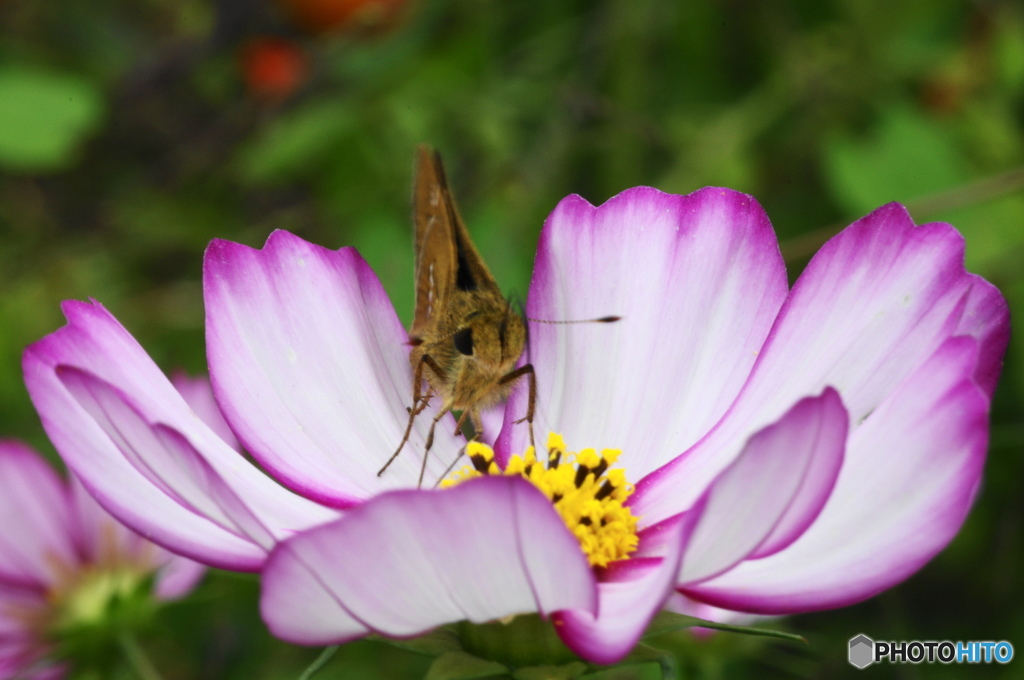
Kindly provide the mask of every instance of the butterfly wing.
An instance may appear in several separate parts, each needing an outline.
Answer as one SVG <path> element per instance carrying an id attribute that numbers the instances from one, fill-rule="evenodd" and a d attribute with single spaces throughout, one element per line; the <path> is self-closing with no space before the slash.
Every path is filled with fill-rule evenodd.
<path id="1" fill-rule="evenodd" d="M 447 182 L 441 158 L 437 151 L 427 146 L 419 146 L 414 196 L 416 306 L 410 336 L 415 339 L 440 318 L 449 307 L 453 295 L 475 290 L 501 293 L 495 280 L 476 249 L 459 214 Z"/>
<path id="2" fill-rule="evenodd" d="M 439 155 L 430 147 L 422 146 L 418 148 L 416 176 L 413 199 L 415 274 L 416 297 L 414 318 L 409 335 L 415 339 L 422 335 L 424 329 L 436 323 L 437 315 L 442 314 L 454 289 L 457 272 L 457 252 L 450 206 L 451 201 Z"/>

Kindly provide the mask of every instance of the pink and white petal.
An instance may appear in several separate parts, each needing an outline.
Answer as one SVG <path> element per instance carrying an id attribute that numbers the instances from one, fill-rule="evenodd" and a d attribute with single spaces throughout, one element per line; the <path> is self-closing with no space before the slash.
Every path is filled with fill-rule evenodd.
<path id="1" fill-rule="evenodd" d="M 72 669 L 67 662 L 51 658 L 42 658 L 36 660 L 26 668 L 22 668 L 14 677 L 15 680 L 60 680 L 68 676 Z M 35 655 L 39 653 L 38 648 L 33 648 L 28 654 Z"/>
<path id="2" fill-rule="evenodd" d="M 0 679 L 7 680 L 16 680 L 20 677 L 24 678 L 23 674 L 27 666 L 30 666 L 37 656 L 33 648 L 33 641 L 23 638 L 14 640 L 0 639 Z"/>
<path id="3" fill-rule="evenodd" d="M 141 546 L 149 542 L 117 520 L 99 505 L 83 484 L 72 472 L 69 476 L 68 485 L 70 489 L 73 517 L 72 522 L 76 544 L 84 562 L 98 562 L 110 559 L 116 555 L 136 556 Z"/>
<path id="4" fill-rule="evenodd" d="M 21 637 L 34 637 L 34 629 L 31 627 L 44 617 L 49 607 L 46 588 L 32 585 L 26 586 L 10 583 L 0 580 L 0 640 L 9 640 Z"/>
<path id="5" fill-rule="evenodd" d="M 292 643 L 313 646 L 322 646 L 345 643 L 370 634 L 372 630 L 348 611 L 334 592 L 330 583 L 330 575 L 318 572 L 323 566 L 318 561 L 308 565 L 302 550 L 292 551 L 285 542 L 270 557 L 261 575 L 261 593 L 260 608 L 262 619 L 275 636 Z M 334 523 L 318 529 L 323 531 Z"/>
<path id="6" fill-rule="evenodd" d="M 23 588 L 0 582 L 0 678 L 15 680 L 43 680 L 62 677 L 67 669 L 59 663 L 45 659 L 50 651 L 50 644 L 40 636 L 40 624 L 44 622 L 47 611 L 50 607 L 45 590 L 38 588 Z"/>
<path id="7" fill-rule="evenodd" d="M 45 587 L 56 577 L 55 568 L 76 564 L 78 559 L 74 543 L 73 520 L 70 511 L 70 500 L 67 488 L 51 466 L 26 444 L 12 440 L 0 440 L 0 580 L 8 583 Z"/>
<path id="8" fill-rule="evenodd" d="M 203 422 L 221 438 L 233 448 L 241 452 L 241 446 L 222 414 L 213 394 L 212 387 L 208 378 L 204 376 L 191 377 L 183 372 L 175 372 L 171 377 L 171 382 L 181 395 L 189 406 Z"/>
<path id="9" fill-rule="evenodd" d="M 49 650 L 47 642 L 39 636 L 39 626 L 43 621 L 49 606 L 45 589 L 18 587 L 0 581 L 0 678 L 16 680 L 33 680 L 38 677 L 34 669 L 43 667 L 43 658 Z"/>
<path id="10" fill-rule="evenodd" d="M 614 664 L 626 656 L 636 644 L 652 619 L 672 593 L 676 577 L 679 572 L 683 551 L 693 527 L 697 512 L 681 514 L 639 532 L 640 544 L 637 551 L 626 563 L 642 559 L 646 567 L 636 570 L 636 578 L 627 579 L 603 580 L 598 585 L 599 603 L 596 611 L 573 609 L 557 612 L 552 618 L 557 632 L 568 647 L 581 657 L 593 663 Z"/>
<path id="11" fill-rule="evenodd" d="M 537 412 L 535 427 L 560 432 L 569 441 L 589 441 L 628 452 L 631 477 L 640 478 L 692 446 L 718 421 L 739 392 L 788 290 L 785 269 L 770 222 L 754 198 L 727 189 L 707 188 L 686 196 L 668 195 L 652 188 L 641 187 L 625 191 L 597 208 L 576 195 L 564 199 L 554 210 L 542 231 L 527 307 L 528 317 L 558 321 L 621 315 L 617 323 L 564 325 L 530 323 L 530 357 L 537 375 Z M 526 412 L 525 382 L 509 402 L 499 454 L 522 451 L 525 444 L 525 428 L 509 425 Z"/>
<path id="12" fill-rule="evenodd" d="M 963 313 L 954 335 L 969 335 L 979 340 L 980 345 L 978 365 L 974 372 L 974 379 L 990 397 L 994 392 L 1003 364 L 1003 357 L 1009 341 L 1010 329 L 1008 303 L 999 290 L 989 282 L 976 275 L 967 275 L 972 281 Z"/>
<path id="13" fill-rule="evenodd" d="M 158 559 L 164 563 L 158 570 L 154 587 L 154 592 L 157 598 L 164 601 L 170 601 L 179 599 L 191 593 L 205 574 L 207 569 L 205 565 L 183 557 L 161 550 Z"/>
<path id="14" fill-rule="evenodd" d="M 738 459 L 716 479 L 707 492 L 701 513 L 685 551 L 677 583 L 681 585 L 701 581 L 727 570 L 752 554 L 774 552 L 795 540 L 818 515 L 832 490 L 842 463 L 848 428 L 848 417 L 838 393 L 827 388 L 821 396 L 800 400 L 779 421 L 755 434 L 747 443 Z M 672 489 L 686 481 L 664 477 L 636 492 L 632 506 L 634 513 L 646 518 L 658 512 L 647 513 L 645 500 L 661 486 Z"/>
<path id="15" fill-rule="evenodd" d="M 250 504 L 236 493 L 227 479 L 210 465 L 181 433 L 162 425 L 157 425 L 153 429 L 162 446 L 161 452 L 166 453 L 164 462 L 157 457 L 151 459 L 155 465 L 163 463 L 169 471 L 170 466 L 180 465 L 179 471 L 184 473 L 179 489 L 195 484 L 196 498 L 201 502 L 208 499 L 217 505 L 217 509 L 236 531 L 261 545 L 269 551 L 279 541 L 306 527 L 289 524 L 287 516 L 273 517 L 274 508 L 266 505 Z"/>
<path id="16" fill-rule="evenodd" d="M 72 474 L 69 478 L 77 522 L 80 550 L 87 561 L 101 561 L 127 558 L 151 564 L 157 572 L 154 588 L 156 596 L 162 600 L 174 600 L 185 596 L 193 590 L 208 568 L 200 563 L 170 552 L 144 538 L 117 520 L 99 505 L 78 479 Z"/>
<path id="17" fill-rule="evenodd" d="M 194 514 L 158 490 L 123 456 L 118 448 L 58 379 L 56 365 L 79 359 L 81 364 L 100 368 L 107 362 L 110 366 L 109 373 L 119 373 L 121 359 L 130 364 L 133 356 L 143 350 L 128 351 L 115 332 L 103 332 L 107 323 L 117 323 L 98 305 L 70 302 L 63 305 L 70 324 L 27 348 L 23 362 L 27 387 L 49 437 L 71 469 L 75 470 L 91 495 L 98 497 L 107 510 L 136 530 L 179 551 L 226 568 L 257 570 L 265 557 L 264 551 L 254 544 L 227 532 L 205 518 Z M 135 363 L 132 373 L 146 376 L 147 365 Z M 97 339 L 92 332 L 97 327 L 101 332 Z"/>
<path id="18" fill-rule="evenodd" d="M 102 563 L 121 562 L 127 559 L 141 565 L 148 565 L 157 572 L 154 590 L 157 598 L 163 600 L 179 599 L 193 590 L 207 570 L 205 565 L 172 553 L 144 538 L 117 520 L 103 509 L 75 476 L 71 475 L 69 482 L 72 493 L 79 548 L 85 561 Z"/>
<path id="19" fill-rule="evenodd" d="M 287 532 L 331 519 L 332 512 L 282 489 L 234 451 L 196 416 L 172 385 L 124 328 L 100 305 L 68 301 L 63 306 L 69 324 L 27 348 L 23 363 L 28 390 L 49 436 L 68 465 L 105 509 L 131 528 L 174 551 L 215 566 L 238 570 L 258 570 L 266 556 L 265 548 L 222 527 L 182 505 L 171 487 L 154 483 L 154 475 L 134 466 L 150 453 L 137 447 L 152 443 L 152 438 L 137 424 L 122 433 L 111 416 L 133 412 L 150 424 L 163 423 L 187 435 L 189 440 L 217 472 L 231 479 L 232 488 L 249 503 L 266 509 L 268 514 L 290 518 L 280 529 Z M 102 403 L 113 407 L 119 399 L 130 406 L 105 413 L 97 396 L 103 396 Z M 75 395 L 65 380 L 79 387 Z M 137 441 L 125 441 L 125 435 L 137 436 Z M 134 450 L 135 462 L 124 456 Z M 91 388 L 100 386 L 94 395 Z"/>
<path id="20" fill-rule="evenodd" d="M 408 339 L 377 277 L 353 248 L 329 251 L 281 230 L 273 233 L 262 250 L 220 240 L 211 242 L 205 257 L 204 286 L 207 314 L 207 344 L 213 387 L 222 411 L 247 450 L 284 483 L 308 497 L 339 507 L 349 507 L 387 488 L 414 485 L 418 478 L 430 412 L 417 419 L 404 452 L 382 477 L 376 474 L 401 440 L 412 399 L 412 375 L 408 358 Z M 454 421 L 448 418 L 440 424 L 428 464 L 427 480 L 437 480 L 461 448 L 453 436 Z"/>
<path id="21" fill-rule="evenodd" d="M 279 487 L 272 487 L 272 493 L 259 494 L 263 490 L 238 484 L 236 469 L 251 469 L 251 465 L 236 453 L 218 470 L 196 449 L 185 435 L 166 425 L 148 422 L 132 398 L 92 375 L 78 369 L 58 367 L 61 381 L 117 446 L 125 457 L 159 490 L 199 516 L 205 517 L 233 534 L 251 541 L 269 552 L 277 541 L 313 524 L 333 519 L 337 513 L 290 494 Z M 244 500 L 236 487 L 248 495 Z M 216 441 L 223 449 L 226 444 Z"/>
<path id="22" fill-rule="evenodd" d="M 832 494 L 816 521 L 792 545 L 768 557 L 746 561 L 714 579 L 684 589 L 685 594 L 717 606 L 765 614 L 783 614 L 845 606 L 872 596 L 908 577 L 940 551 L 959 530 L 978 488 L 986 449 L 988 397 L 974 380 L 979 342 L 971 337 L 950 338 L 851 433 L 844 464 Z"/>
<path id="23" fill-rule="evenodd" d="M 481 418 L 483 431 L 479 439 L 479 441 L 493 447 L 494 443 L 501 431 L 505 414 L 505 404 L 498 404 L 498 405 L 482 410 L 480 414 Z"/>
<path id="24" fill-rule="evenodd" d="M 117 520 L 102 508 L 76 477 L 72 474 L 69 479 L 75 512 L 79 548 L 86 561 L 99 561 L 128 558 L 150 563 L 157 572 L 154 589 L 157 597 L 162 600 L 172 600 L 181 598 L 193 590 L 208 568 L 200 563 L 170 552 L 144 538 Z"/>
<path id="25" fill-rule="evenodd" d="M 45 659 L 47 647 L 36 639 L 23 638 L 0 640 L 0 679 L 7 680 L 57 680 L 66 676 L 69 669 L 65 665 Z"/>
<path id="26" fill-rule="evenodd" d="M 480 623 L 523 612 L 547 613 L 566 608 L 597 610 L 596 582 L 576 538 L 570 533 L 545 496 L 524 479 L 508 477 L 486 477 L 440 491 L 397 491 L 386 493 L 351 510 L 336 522 L 307 531 L 277 547 L 264 569 L 261 611 L 273 634 L 286 640 L 303 644 L 324 644 L 352 639 L 370 630 L 397 637 L 415 635 L 446 623 L 463 620 Z"/>
<path id="27" fill-rule="evenodd" d="M 697 446 L 672 463 L 691 483 L 676 501 L 683 508 L 736 456 L 750 433 L 777 419 L 789 403 L 831 385 L 838 390 L 854 424 L 873 411 L 950 336 L 968 334 L 980 340 L 984 353 L 971 373 L 990 390 L 1005 346 L 1008 320 L 1005 301 L 987 282 L 964 271 L 964 240 L 949 224 L 937 223 L 916 226 L 900 204 L 888 204 L 861 219 L 829 241 L 809 263 L 784 304 L 746 385 L 722 421 Z"/>

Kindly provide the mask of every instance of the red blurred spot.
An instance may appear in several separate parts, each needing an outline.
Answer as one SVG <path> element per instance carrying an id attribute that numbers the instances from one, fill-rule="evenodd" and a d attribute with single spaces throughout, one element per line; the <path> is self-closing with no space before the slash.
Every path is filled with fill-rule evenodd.
<path id="1" fill-rule="evenodd" d="M 262 100 L 283 101 L 293 95 L 307 80 L 310 68 L 309 60 L 303 49 L 293 42 L 277 37 L 257 37 L 251 39 L 243 46 L 240 56 L 243 75 L 248 91 L 254 96 Z"/>
<path id="2" fill-rule="evenodd" d="M 390 28 L 395 24 L 407 0 L 277 0 L 296 24 L 307 31 L 316 34 L 330 32 L 370 33 Z"/>

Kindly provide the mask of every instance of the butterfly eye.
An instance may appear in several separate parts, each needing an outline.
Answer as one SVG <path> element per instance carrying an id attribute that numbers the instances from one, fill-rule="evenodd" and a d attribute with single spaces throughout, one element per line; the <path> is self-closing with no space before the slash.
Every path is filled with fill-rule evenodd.
<path id="1" fill-rule="evenodd" d="M 473 355 L 473 349 L 472 328 L 466 328 L 455 333 L 453 337 L 453 343 L 457 351 L 462 354 L 468 356 Z"/>

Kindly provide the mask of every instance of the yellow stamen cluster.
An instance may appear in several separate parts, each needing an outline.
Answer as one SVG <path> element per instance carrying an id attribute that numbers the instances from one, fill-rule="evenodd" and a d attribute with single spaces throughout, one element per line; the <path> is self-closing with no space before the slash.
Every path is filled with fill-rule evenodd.
<path id="1" fill-rule="evenodd" d="M 623 504 L 634 488 L 626 482 L 624 470 L 610 468 L 622 452 L 605 448 L 599 455 L 592 449 L 585 449 L 577 453 L 566 452 L 564 440 L 559 434 L 550 433 L 547 444 L 547 465 L 539 463 L 532 445 L 522 456 L 514 455 L 504 470 L 497 465 L 491 448 L 479 442 L 468 443 L 466 452 L 471 462 L 441 482 L 443 489 L 470 479 L 488 475 L 516 475 L 529 480 L 549 498 L 568 528 L 577 538 L 591 565 L 595 567 L 604 567 L 614 561 L 625 559 L 636 550 L 638 539 L 636 532 L 637 518 Z"/>
<path id="2" fill-rule="evenodd" d="M 51 572 L 45 605 L 25 608 L 17 613 L 24 624 L 43 636 L 65 637 L 69 631 L 102 625 L 116 615 L 115 610 L 123 612 L 130 600 L 136 608 L 149 606 L 151 602 L 149 596 L 150 577 L 157 568 L 155 544 L 143 543 L 130 549 L 119 540 L 116 527 L 112 519 L 102 521 L 99 527 L 100 539 L 95 554 L 87 561 L 69 561 L 50 555 L 46 560 Z"/>

